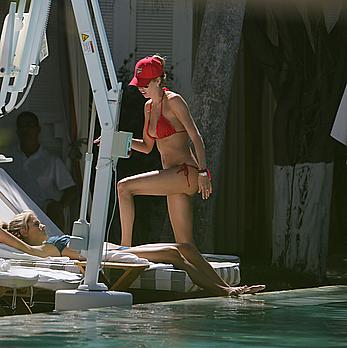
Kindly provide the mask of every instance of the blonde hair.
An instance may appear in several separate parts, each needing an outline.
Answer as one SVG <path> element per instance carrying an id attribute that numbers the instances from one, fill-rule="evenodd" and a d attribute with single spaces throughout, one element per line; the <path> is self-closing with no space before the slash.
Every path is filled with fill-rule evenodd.
<path id="1" fill-rule="evenodd" d="M 21 230 L 23 229 L 27 230 L 28 228 L 28 223 L 30 219 L 34 216 L 35 216 L 34 212 L 30 210 L 26 210 L 16 215 L 12 218 L 12 220 L 7 224 L 3 223 L 1 227 L 7 230 L 7 231 L 15 236 L 20 239 L 23 240 L 23 235 L 22 237 Z"/>
<path id="2" fill-rule="evenodd" d="M 165 68 L 166 58 L 161 56 L 159 53 L 157 53 L 152 56 L 156 58 L 160 61 L 163 68 L 163 72 L 161 76 L 160 75 L 161 80 L 161 84 L 160 82 L 161 87 L 162 87 L 166 80 L 167 74 L 166 76 Z"/>

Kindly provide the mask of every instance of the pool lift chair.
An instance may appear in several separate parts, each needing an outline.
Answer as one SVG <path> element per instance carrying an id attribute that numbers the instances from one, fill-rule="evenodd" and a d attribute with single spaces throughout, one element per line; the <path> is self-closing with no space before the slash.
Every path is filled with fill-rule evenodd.
<path id="1" fill-rule="evenodd" d="M 84 283 L 76 290 L 61 290 L 56 292 L 55 306 L 56 310 L 75 310 L 99 307 L 114 306 L 130 306 L 132 302 L 132 294 L 124 292 L 109 291 L 106 285 L 98 282 L 98 277 L 105 234 L 112 175 L 112 170 L 116 171 L 117 158 L 127 158 L 131 145 L 132 133 L 118 131 L 119 116 L 122 92 L 121 84 L 117 79 L 107 39 L 99 5 L 97 0 L 71 0 L 79 35 L 81 46 L 85 61 L 95 105 L 95 110 L 92 114 L 88 150 L 86 154 L 83 185 L 79 220 L 74 223 L 70 245 L 85 254 L 87 259 Z M 8 14 L 3 26 L 0 44 L 0 76 L 1 80 L 0 99 L 0 117 L 4 116 L 17 108 L 22 104 L 29 92 L 34 78 L 39 73 L 39 64 L 48 55 L 47 42 L 45 38 L 45 32 L 50 10 L 51 0 L 31 0 L 29 10 L 25 12 L 27 1 L 21 0 L 17 2 L 11 2 Z M 101 138 L 96 170 L 93 200 L 92 204 L 90 222 L 86 218 L 92 161 L 92 142 L 94 122 L 97 113 L 101 129 Z M 101 43 L 101 50 L 106 62 L 107 74 L 111 87 L 108 91 L 92 21 L 92 15 Z M 5 161 L 10 161 L 5 156 L 1 157 Z M 20 93 L 22 99 L 17 103 Z"/>

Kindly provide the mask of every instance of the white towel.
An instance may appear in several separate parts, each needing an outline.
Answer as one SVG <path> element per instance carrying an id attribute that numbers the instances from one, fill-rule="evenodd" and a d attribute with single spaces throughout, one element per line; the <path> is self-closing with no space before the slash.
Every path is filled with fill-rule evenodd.
<path id="1" fill-rule="evenodd" d="M 104 249 L 103 252 L 103 261 L 107 261 L 120 262 L 126 263 L 145 264 L 149 264 L 149 262 L 147 259 L 138 257 L 134 254 L 127 252 L 115 250 L 108 250 Z"/>
<path id="2" fill-rule="evenodd" d="M 11 265 L 9 260 L 1 259 L 0 260 L 0 271 L 3 272 L 8 272 L 10 269 Z"/>

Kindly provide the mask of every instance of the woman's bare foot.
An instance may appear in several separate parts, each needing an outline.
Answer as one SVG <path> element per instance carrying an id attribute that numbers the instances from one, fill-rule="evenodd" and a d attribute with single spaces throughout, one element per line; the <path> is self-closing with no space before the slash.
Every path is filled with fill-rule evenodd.
<path id="1" fill-rule="evenodd" d="M 240 286 L 238 287 L 230 287 L 228 293 L 229 296 L 237 296 L 244 293 L 247 289 L 249 287 L 245 286 Z"/>
<path id="2" fill-rule="evenodd" d="M 266 285 L 255 285 L 251 286 L 245 286 L 245 290 L 244 290 L 243 294 L 253 294 L 261 291 L 265 289 L 266 287 Z"/>
<path id="3" fill-rule="evenodd" d="M 243 285 L 245 286 L 234 287 L 230 287 L 228 293 L 229 296 L 238 296 L 244 294 L 253 294 L 261 291 L 265 289 L 267 287 L 264 285 L 255 285 L 251 286 Z"/>

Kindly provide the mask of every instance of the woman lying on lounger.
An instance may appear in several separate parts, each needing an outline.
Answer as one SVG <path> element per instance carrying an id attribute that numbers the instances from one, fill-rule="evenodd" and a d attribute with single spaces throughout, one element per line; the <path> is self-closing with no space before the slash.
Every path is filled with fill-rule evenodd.
<path id="1" fill-rule="evenodd" d="M 137 246 L 128 248 L 113 244 L 108 243 L 107 250 L 117 250 L 121 252 L 125 251 L 153 262 L 171 263 L 177 268 L 186 271 L 194 283 L 216 296 L 236 295 L 248 293 L 254 293 L 264 289 L 265 285 L 232 287 L 222 280 L 206 260 L 202 256 L 198 251 L 195 246 L 187 243 L 182 244 L 178 243 L 172 244 L 150 244 Z M 45 225 L 41 223 L 32 211 L 25 211 L 15 216 L 8 224 L 3 223 L 0 229 L 0 242 L 32 255 L 43 257 L 54 256 L 66 256 L 72 259 L 83 259 L 79 252 L 69 247 L 70 236 L 67 235 L 48 237 L 45 230 Z"/>

